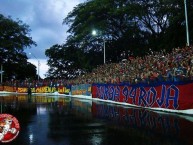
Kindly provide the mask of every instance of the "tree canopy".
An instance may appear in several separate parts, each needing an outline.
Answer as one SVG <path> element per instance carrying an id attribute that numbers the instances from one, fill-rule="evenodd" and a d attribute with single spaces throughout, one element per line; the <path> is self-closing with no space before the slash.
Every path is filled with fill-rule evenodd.
<path id="1" fill-rule="evenodd" d="M 52 59 L 56 59 L 62 63 L 69 61 L 72 61 L 72 58 L 77 58 L 73 60 L 74 64 L 79 64 L 78 61 L 82 61 L 83 64 L 72 67 L 77 70 L 79 69 L 89 71 L 98 65 L 103 64 L 103 44 L 105 39 L 106 49 L 106 62 L 119 62 L 121 54 L 125 51 L 128 55 L 139 56 L 143 56 L 149 53 L 150 48 L 154 51 L 160 51 L 162 50 L 171 51 L 173 47 L 181 47 L 186 45 L 186 34 L 184 6 L 184 2 L 177 0 L 89 0 L 78 5 L 64 18 L 63 23 L 69 25 L 68 33 L 70 34 L 62 47 L 66 49 L 60 49 L 60 55 L 54 55 L 54 53 L 49 53 Z M 189 26 L 193 25 L 193 1 L 187 0 L 187 6 L 189 22 Z M 98 31 L 97 36 L 93 36 L 91 33 L 94 29 Z M 63 66 L 59 68 L 66 71 L 70 70 L 72 66 L 69 68 Z M 193 35 L 193 31 L 192 27 L 189 27 L 189 32 L 190 36 Z M 190 37 L 190 43 L 192 43 L 193 39 L 192 37 Z M 76 54 L 76 51 L 80 51 L 81 53 Z M 84 61 L 78 59 L 82 57 Z M 71 71 L 67 73 L 72 73 L 75 71 Z M 58 68 L 57 67 L 55 71 L 56 73 Z M 62 75 L 63 71 L 59 74 Z M 50 70 L 53 70 L 52 66 Z M 68 55 L 68 57 L 64 56 Z"/>
<path id="2" fill-rule="evenodd" d="M 30 32 L 29 26 L 25 24 L 21 21 L 18 18 L 15 22 L 11 17 L 6 17 L 1 14 L 0 15 L 0 64 L 3 65 L 4 74 L 3 75 L 6 80 L 10 80 L 11 78 L 24 79 L 31 76 L 34 71 L 35 70 L 34 65 L 31 64 L 27 62 L 27 57 L 25 52 L 24 51 L 26 48 L 36 44 L 32 39 L 29 34 Z M 28 72 L 29 73 L 21 71 L 23 70 L 27 70 L 26 67 L 27 67 L 31 68 L 32 72 L 32 73 Z"/>

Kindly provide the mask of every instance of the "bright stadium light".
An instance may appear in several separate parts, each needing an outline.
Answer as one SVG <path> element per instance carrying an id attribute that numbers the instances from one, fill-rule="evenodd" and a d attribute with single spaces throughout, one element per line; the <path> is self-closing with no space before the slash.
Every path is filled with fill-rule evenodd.
<path id="1" fill-rule="evenodd" d="M 106 44 L 104 37 L 103 38 L 103 47 L 104 59 L 104 64 L 106 63 L 106 59 L 105 52 L 106 54 L 105 50 L 106 52 L 105 48 L 106 50 L 105 46 L 105 42 Z M 93 30 L 92 33 L 93 37 L 94 36 L 98 35 L 96 30 Z"/>

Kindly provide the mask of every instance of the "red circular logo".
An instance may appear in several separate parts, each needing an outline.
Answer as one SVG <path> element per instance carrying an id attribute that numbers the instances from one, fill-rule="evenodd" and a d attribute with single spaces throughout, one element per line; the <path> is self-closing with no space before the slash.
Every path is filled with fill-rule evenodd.
<path id="1" fill-rule="evenodd" d="M 9 114 L 0 114 L 0 142 L 7 143 L 5 142 L 9 142 L 16 138 L 19 133 L 20 129 L 20 126 L 18 120 L 13 116 Z"/>

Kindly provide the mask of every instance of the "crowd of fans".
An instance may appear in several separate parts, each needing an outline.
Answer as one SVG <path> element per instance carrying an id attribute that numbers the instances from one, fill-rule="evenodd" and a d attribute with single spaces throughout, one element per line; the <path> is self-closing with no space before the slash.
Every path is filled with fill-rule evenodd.
<path id="1" fill-rule="evenodd" d="M 123 82 L 131 84 L 142 83 L 153 83 L 166 81 L 175 82 L 182 81 L 193 80 L 193 49 L 191 46 L 182 48 L 174 48 L 171 53 L 167 53 L 163 50 L 159 52 L 155 52 L 151 51 L 150 52 L 149 54 L 143 57 L 128 57 L 127 59 L 123 59 L 120 63 L 116 63 L 106 64 L 99 66 L 90 73 L 81 76 L 75 80 L 74 81 L 75 84 L 82 83 L 121 83 Z"/>
<path id="2" fill-rule="evenodd" d="M 175 82 L 182 81 L 193 80 L 193 50 L 192 46 L 188 46 L 183 48 L 175 48 L 169 53 L 167 53 L 163 50 L 159 52 L 154 52 L 152 51 L 147 55 L 143 57 L 133 57 L 129 56 L 127 59 L 123 59 L 120 63 L 113 63 L 101 65 L 94 69 L 93 69 L 91 73 L 87 73 L 76 78 L 72 80 L 48 80 L 34 81 L 29 83 L 28 81 L 19 83 L 21 87 L 22 86 L 30 85 L 35 86 L 59 86 L 63 85 L 63 86 L 71 84 L 74 85 L 78 84 L 93 83 L 112 83 L 116 84 L 123 83 L 135 84 L 140 83 L 148 83 L 146 84 L 161 82 L 166 81 Z"/>

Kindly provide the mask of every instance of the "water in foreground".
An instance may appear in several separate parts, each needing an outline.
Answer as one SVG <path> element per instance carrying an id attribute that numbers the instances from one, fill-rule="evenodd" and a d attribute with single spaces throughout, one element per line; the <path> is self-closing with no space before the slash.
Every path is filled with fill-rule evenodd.
<path id="1" fill-rule="evenodd" d="M 1 113 L 11 114 L 17 118 L 20 124 L 20 132 L 16 139 L 11 142 L 5 144 L 8 145 L 12 144 L 15 145 L 193 145 L 192 136 L 193 138 L 193 116 L 181 116 L 174 114 L 167 114 L 162 112 L 158 113 L 152 111 L 139 108 L 131 108 L 93 101 L 89 100 L 65 97 L 53 96 L 33 96 L 29 97 L 25 95 L 10 95 L 2 96 L 0 93 Z"/>

